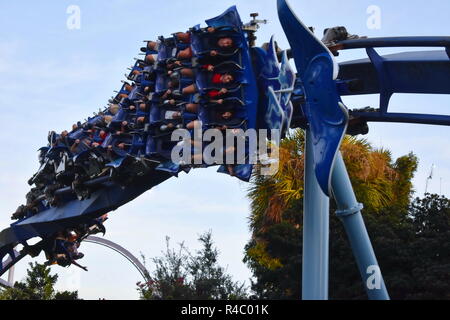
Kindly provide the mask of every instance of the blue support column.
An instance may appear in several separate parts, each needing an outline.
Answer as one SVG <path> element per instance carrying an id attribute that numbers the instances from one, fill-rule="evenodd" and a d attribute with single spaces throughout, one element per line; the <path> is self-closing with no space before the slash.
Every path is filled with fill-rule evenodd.
<path id="1" fill-rule="evenodd" d="M 329 199 L 322 191 L 317 181 L 314 168 L 314 158 L 312 150 L 312 137 L 308 128 L 306 134 L 305 152 L 304 203 L 303 232 L 303 254 L 302 293 L 302 300 L 328 300 L 329 249 Z"/>
<path id="2" fill-rule="evenodd" d="M 361 214 L 362 205 L 358 203 L 341 154 L 339 151 L 336 158 L 332 175 L 332 192 L 337 204 L 338 210 L 336 213 L 343 223 L 358 266 L 360 271 L 361 276 L 368 295 L 369 299 L 374 300 L 389 300 L 389 296 L 368 234 Z"/>

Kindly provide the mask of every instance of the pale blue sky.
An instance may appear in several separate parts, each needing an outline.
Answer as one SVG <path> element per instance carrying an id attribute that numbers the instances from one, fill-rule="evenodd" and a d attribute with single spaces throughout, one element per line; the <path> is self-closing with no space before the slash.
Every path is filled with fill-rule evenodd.
<path id="1" fill-rule="evenodd" d="M 245 22 L 250 12 L 260 12 L 260 18 L 269 19 L 269 24 L 262 27 L 258 35 L 258 43 L 266 42 L 273 33 L 283 48 L 288 46 L 278 20 L 275 0 L 174 1 L 132 0 L 88 0 L 32 1 L 0 1 L 0 109 L 2 113 L 2 133 L 0 140 L 4 153 L 0 161 L 0 207 L 2 212 L 0 225 L 3 229 L 10 223 L 9 216 L 23 200 L 29 186 L 25 183 L 37 168 L 36 150 L 45 143 L 48 130 L 62 131 L 105 105 L 113 90 L 117 90 L 127 68 L 133 64 L 143 40 L 180 31 L 219 14 L 231 5 L 236 4 Z M 166 235 L 170 236 L 173 244 L 183 241 L 193 250 L 198 248 L 197 235 L 211 229 L 221 255 L 220 261 L 236 279 L 247 282 L 251 274 L 242 262 L 244 246 L 250 236 L 247 225 L 250 205 L 244 195 L 247 185 L 224 175 L 215 174 L 215 169 L 198 170 L 167 182 L 113 213 L 107 224 L 107 238 L 117 242 L 137 255 L 141 251 L 149 257 L 157 256 L 164 248 Z M 319 36 L 325 27 L 344 25 L 353 33 L 370 36 L 419 35 L 450 35 L 450 25 L 448 18 L 450 2 L 440 0 L 419 1 L 355 0 L 336 0 L 320 1 L 291 0 L 292 7 L 304 22 L 315 27 Z M 375 146 L 389 148 L 396 157 L 414 150 L 421 162 L 414 184 L 419 193 L 423 193 L 426 179 L 432 163 L 436 164 L 435 177 L 431 182 L 429 191 L 439 193 L 442 177 L 442 192 L 450 197 L 450 150 L 447 146 L 450 128 L 412 125 L 386 124 L 372 124 L 368 138 Z M 140 275 L 120 256 L 91 244 L 83 244 L 81 249 L 86 255 L 82 262 L 90 267 L 88 273 L 72 269 L 53 268 L 61 275 L 60 288 L 77 288 L 83 298 L 136 299 L 135 284 Z M 449 97 L 400 95 L 393 98 L 393 110 L 449 114 Z M 66 26 L 68 5 L 78 5 L 81 10 L 81 30 L 68 30 Z M 381 30 L 369 30 L 366 25 L 367 15 L 366 10 L 372 4 L 381 8 Z M 375 97 L 345 99 L 350 108 L 378 105 Z M 360 50 L 341 55 L 339 61 L 362 57 Z M 20 279 L 25 275 L 26 263 L 22 262 L 16 269 L 16 279 Z"/>

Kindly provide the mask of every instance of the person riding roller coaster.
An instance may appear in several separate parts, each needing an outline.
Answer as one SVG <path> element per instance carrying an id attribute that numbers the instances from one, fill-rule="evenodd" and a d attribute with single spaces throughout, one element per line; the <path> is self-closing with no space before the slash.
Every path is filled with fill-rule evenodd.
<path id="1" fill-rule="evenodd" d="M 235 80 L 234 76 L 230 73 L 216 73 L 212 75 L 211 82 L 213 87 L 219 87 L 224 85 L 228 85 L 232 84 Z M 207 95 L 210 98 L 216 98 L 224 95 L 229 92 L 227 88 L 221 88 L 219 89 L 214 89 L 208 90 Z M 185 95 L 194 94 L 198 92 L 198 87 L 194 84 L 193 84 L 186 87 L 182 90 L 182 94 Z M 206 66 L 209 70 L 213 71 L 213 66 Z"/>
<path id="2" fill-rule="evenodd" d="M 87 267 L 82 266 L 75 261 L 84 257 L 84 254 L 78 251 L 80 244 L 79 239 L 79 235 L 73 230 L 63 232 L 59 232 L 54 236 L 53 241 L 50 241 L 50 246 L 45 247 L 44 250 L 47 258 L 46 265 L 50 265 L 57 264 L 63 267 L 67 267 L 73 264 L 77 266 L 86 271 L 87 271 Z"/>
<path id="3" fill-rule="evenodd" d="M 222 54 L 228 54 L 233 52 L 236 48 L 235 42 L 231 37 L 227 36 L 221 36 L 215 39 L 214 39 L 210 46 L 215 49 L 208 51 L 207 55 L 211 57 L 215 57 Z M 191 47 L 189 47 L 183 50 L 182 50 L 177 54 L 177 58 L 181 60 L 187 60 L 193 58 L 193 51 Z M 216 31 L 216 29 L 212 27 L 207 28 L 207 32 L 214 34 Z M 190 37 L 189 40 L 190 42 Z"/>

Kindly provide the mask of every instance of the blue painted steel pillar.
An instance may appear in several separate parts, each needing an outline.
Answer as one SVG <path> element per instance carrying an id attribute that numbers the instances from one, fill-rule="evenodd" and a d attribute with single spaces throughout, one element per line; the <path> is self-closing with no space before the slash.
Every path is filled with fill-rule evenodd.
<path id="1" fill-rule="evenodd" d="M 329 199 L 322 191 L 317 181 L 314 168 L 314 161 L 312 141 L 312 136 L 309 129 L 306 129 L 305 148 L 304 207 L 303 230 L 302 295 L 302 300 L 328 300 L 328 294 L 329 256 Z"/>
<path id="2" fill-rule="evenodd" d="M 389 296 L 368 234 L 361 213 L 362 205 L 358 203 L 351 184 L 341 153 L 338 151 L 332 173 L 332 192 L 337 204 L 338 210 L 336 213 L 344 225 L 353 252 L 365 287 L 370 300 L 389 300 Z"/>

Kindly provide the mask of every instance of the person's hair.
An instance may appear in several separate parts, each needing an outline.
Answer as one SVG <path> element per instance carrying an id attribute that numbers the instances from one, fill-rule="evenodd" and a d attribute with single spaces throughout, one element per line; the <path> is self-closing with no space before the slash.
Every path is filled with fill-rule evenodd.
<path id="1" fill-rule="evenodd" d="M 104 118 L 105 123 L 109 124 L 109 122 L 110 124 L 113 118 L 111 115 L 105 115 Z"/>
<path id="2" fill-rule="evenodd" d="M 117 114 L 120 108 L 119 105 L 115 104 L 113 104 L 109 106 L 109 109 L 110 113 L 114 115 Z"/>

